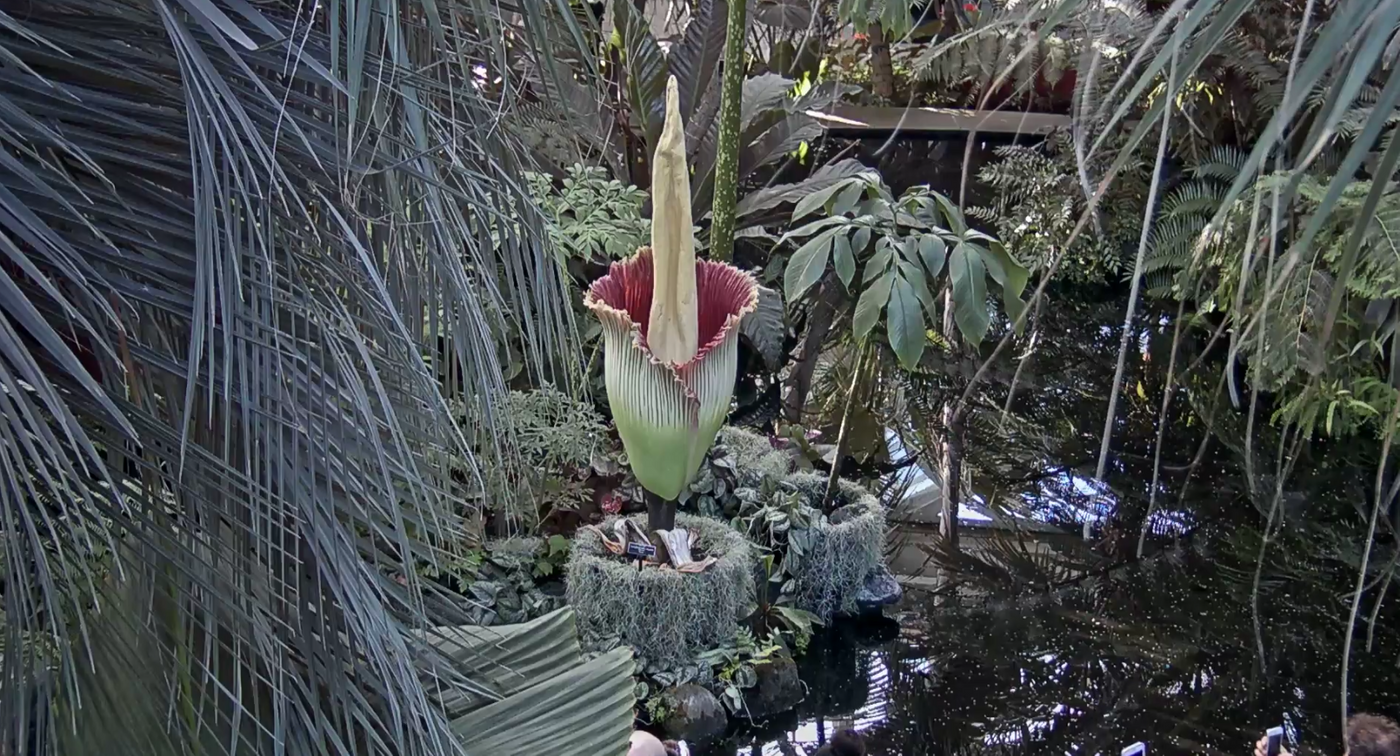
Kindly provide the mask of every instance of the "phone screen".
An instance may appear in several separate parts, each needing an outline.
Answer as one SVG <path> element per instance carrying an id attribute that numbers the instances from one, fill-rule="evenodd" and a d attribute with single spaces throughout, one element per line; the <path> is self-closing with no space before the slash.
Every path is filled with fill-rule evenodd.
<path id="1" fill-rule="evenodd" d="M 1284 731 L 1281 726 L 1270 728 L 1266 733 L 1267 743 L 1266 756 L 1276 756 L 1280 753 Z"/>
<path id="2" fill-rule="evenodd" d="M 1137 742 L 1125 748 L 1121 751 L 1121 756 L 1147 756 L 1147 745 L 1142 742 Z"/>

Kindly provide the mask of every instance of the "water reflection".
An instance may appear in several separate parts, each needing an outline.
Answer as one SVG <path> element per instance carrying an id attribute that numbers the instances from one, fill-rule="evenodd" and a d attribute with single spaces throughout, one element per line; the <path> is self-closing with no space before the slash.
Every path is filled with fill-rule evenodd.
<path id="1" fill-rule="evenodd" d="M 1003 418 L 1015 364 L 992 370 L 966 441 L 975 502 L 1065 530 L 1031 550 L 1022 534 L 987 535 L 978 547 L 940 556 L 941 578 L 958 581 L 957 595 L 911 595 L 893 624 L 845 623 L 829 629 L 799 664 L 808 690 L 806 703 L 786 721 L 737 735 L 721 754 L 810 754 L 833 730 L 851 726 L 865 733 L 872 756 L 976 753 L 1113 754 L 1136 740 L 1149 742 L 1153 754 L 1245 755 L 1264 728 L 1283 723 L 1317 753 L 1340 753 L 1342 647 L 1365 534 L 1363 514 L 1378 457 L 1376 440 L 1317 441 L 1297 453 L 1277 486 L 1279 431 L 1261 418 L 1251 445 L 1243 442 L 1245 418 L 1217 392 L 1221 367 L 1206 362 L 1180 386 L 1162 440 L 1161 474 L 1152 486 L 1158 412 L 1172 330 L 1159 313 L 1143 313 L 1139 359 L 1130 362 L 1117 420 L 1107 484 L 1090 484 L 1113 372 L 1117 337 L 1094 326 L 1121 318 L 1122 304 L 1082 302 L 1046 310 L 1045 340 Z M 1383 528 L 1372 556 L 1350 662 L 1350 709 L 1400 717 L 1400 601 L 1383 601 L 1400 556 L 1393 530 Z M 1280 491 L 1284 526 L 1262 549 L 1262 516 Z M 950 379 L 932 383 L 931 403 L 963 388 Z M 1135 555 L 1143 521 L 1152 522 L 1143 560 Z M 1094 512 L 1091 541 L 1077 538 L 1086 512 Z M 1179 361 L 1193 362 L 1201 343 L 1185 344 Z M 1255 480 L 1245 478 L 1244 453 L 1254 453 Z"/>
<path id="2" fill-rule="evenodd" d="M 987 602 L 974 608 L 916 607 L 902 614 L 898 636 L 871 634 L 867 626 L 845 622 L 828 631 L 800 664 L 809 695 L 793 719 L 768 730 L 743 733 L 718 753 L 775 755 L 813 752 L 835 728 L 853 727 L 864 733 L 872 755 L 921 756 L 925 754 L 983 753 L 1112 754 L 1137 739 L 1150 743 L 1153 753 L 1246 755 L 1253 738 L 1269 725 L 1285 722 L 1321 753 L 1338 752 L 1340 708 L 1338 690 L 1343 604 L 1323 581 L 1298 582 L 1288 592 L 1289 601 L 1267 601 L 1263 631 L 1270 667 L 1260 671 L 1247 591 L 1248 575 L 1230 554 L 1201 555 L 1183 550 L 1048 597 Z M 1354 709 L 1394 714 L 1400 711 L 1400 642 L 1393 614 L 1381 617 L 1353 658 L 1352 701 Z"/>

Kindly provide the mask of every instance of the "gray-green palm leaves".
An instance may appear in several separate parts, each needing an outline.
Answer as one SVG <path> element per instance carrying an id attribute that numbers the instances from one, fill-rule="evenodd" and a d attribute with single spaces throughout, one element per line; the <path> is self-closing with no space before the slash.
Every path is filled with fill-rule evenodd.
<path id="1" fill-rule="evenodd" d="M 445 457 L 467 451 L 446 407 L 442 377 L 490 419 L 508 343 L 533 375 L 566 374 L 571 324 L 557 269 L 540 246 L 497 110 L 512 83 L 492 84 L 515 28 L 477 3 L 356 0 L 48 0 L 0 5 L 0 387 L 5 645 L 1 752 L 23 752 L 34 720 L 65 741 L 63 753 L 450 753 L 460 750 L 421 681 L 460 686 L 406 630 L 430 613 L 410 561 L 451 551 L 469 508 L 446 474 Z M 35 715 L 28 690 L 36 684 L 55 693 L 53 716 Z"/>

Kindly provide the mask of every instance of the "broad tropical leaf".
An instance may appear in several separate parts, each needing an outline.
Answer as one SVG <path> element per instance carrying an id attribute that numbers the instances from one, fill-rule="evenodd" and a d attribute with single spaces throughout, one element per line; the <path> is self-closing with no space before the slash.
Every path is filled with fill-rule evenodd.
<path id="1" fill-rule="evenodd" d="M 785 318 L 786 314 L 781 295 L 776 291 L 761 285 L 757 287 L 758 297 L 756 309 L 744 318 L 740 326 L 740 331 L 761 354 L 766 365 L 771 369 L 776 369 L 782 365 L 783 344 L 787 329 Z"/>
<path id="2" fill-rule="evenodd" d="M 745 225 L 744 219 L 760 217 L 761 213 L 788 203 L 795 203 L 814 192 L 820 191 L 846 179 L 869 172 L 868 168 L 855 159 L 844 159 L 818 169 L 808 178 L 799 182 L 776 185 L 755 191 L 741 198 L 736 209 L 740 227 Z"/>
<path id="3" fill-rule="evenodd" d="M 890 298 L 895 276 L 893 272 L 886 272 L 866 287 L 859 298 L 853 318 L 853 329 L 857 340 L 864 340 L 878 322 L 880 315 Z"/>
<path id="4" fill-rule="evenodd" d="M 980 344 L 990 324 L 986 298 L 986 267 L 980 249 L 971 243 L 963 242 L 954 247 L 949 257 L 950 284 L 952 288 L 954 304 L 954 320 L 963 336 L 972 344 Z"/>
<path id="5" fill-rule="evenodd" d="M 900 362 L 907 369 L 912 369 L 917 366 L 923 351 L 925 342 L 924 320 L 919 297 L 913 284 L 901 276 L 895 276 L 888 307 L 889 335 L 889 342 Z"/>
<path id="6" fill-rule="evenodd" d="M 680 92 L 680 110 L 688 124 L 711 88 L 718 89 L 717 70 L 723 53 L 727 7 L 727 0 L 701 0 L 684 32 L 683 39 L 667 54 L 669 73 L 677 78 Z"/>
<path id="7" fill-rule="evenodd" d="M 448 627 L 424 633 L 424 637 L 460 671 L 486 688 L 481 694 L 457 691 L 446 693 L 440 701 L 450 715 L 452 730 L 462 738 L 468 753 L 495 754 L 625 754 L 635 706 L 632 653 L 626 646 L 586 661 L 580 646 L 573 610 L 567 607 L 525 624 L 496 627 Z"/>
<path id="8" fill-rule="evenodd" d="M 646 17 L 628 0 L 614 0 L 614 18 L 626 60 L 626 82 L 627 102 L 640 130 L 645 135 L 649 154 L 654 149 L 664 122 L 664 92 L 669 72 L 666 58 L 650 29 Z"/>

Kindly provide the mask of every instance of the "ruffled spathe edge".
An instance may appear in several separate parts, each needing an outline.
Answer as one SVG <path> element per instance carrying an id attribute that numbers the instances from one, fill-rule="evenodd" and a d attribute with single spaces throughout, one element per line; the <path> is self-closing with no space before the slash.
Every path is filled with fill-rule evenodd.
<path id="1" fill-rule="evenodd" d="M 604 325 L 631 332 L 634 346 L 643 352 L 651 364 L 671 370 L 690 396 L 694 392 L 683 378 L 724 341 L 746 315 L 756 310 L 758 302 L 758 285 L 751 275 L 727 264 L 706 260 L 696 261 L 697 315 L 700 343 L 695 356 L 685 363 L 673 365 L 664 363 L 653 356 L 647 342 L 644 326 L 650 310 L 654 272 L 651 247 L 642 247 L 630 258 L 612 263 L 609 272 L 591 285 L 584 299 L 584 305 L 596 314 Z M 638 319 L 634 320 L 632 312 L 639 313 Z"/>

